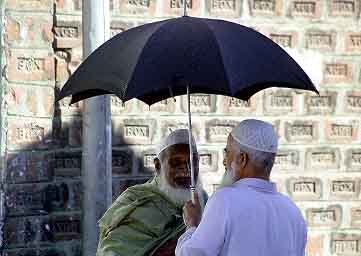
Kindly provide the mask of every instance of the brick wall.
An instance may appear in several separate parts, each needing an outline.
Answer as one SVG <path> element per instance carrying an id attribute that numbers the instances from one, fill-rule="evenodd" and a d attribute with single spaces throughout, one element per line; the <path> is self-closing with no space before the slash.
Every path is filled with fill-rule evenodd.
<path id="1" fill-rule="evenodd" d="M 191 99 L 195 135 L 200 150 L 202 177 L 206 190 L 212 194 L 223 174 L 222 151 L 228 133 L 236 123 L 245 118 L 254 117 L 273 122 L 280 139 L 280 149 L 272 177 L 282 192 L 292 197 L 301 209 L 310 227 L 307 256 L 346 255 L 361 255 L 361 249 L 361 69 L 361 47 L 360 0 L 187 0 L 190 15 L 223 18 L 252 27 L 268 36 L 280 45 L 300 51 L 309 50 L 322 55 L 322 64 L 310 63 L 314 68 L 323 70 L 323 76 L 319 83 L 320 97 L 310 93 L 281 89 L 269 89 L 253 96 L 249 102 L 213 95 L 193 95 Z M 4 93 L 4 103 L 1 110 L 4 134 L 1 152 L 6 153 L 1 175 L 5 194 L 0 217 L 5 218 L 4 241 L 5 255 L 62 255 L 71 256 L 80 254 L 81 192 L 81 103 L 68 107 L 69 98 L 53 106 L 54 96 L 81 61 L 81 0 L 7 0 L 5 4 L 3 36 L 4 43 L 2 61 L 4 65 L 1 82 Z M 128 186 L 146 180 L 153 172 L 154 143 L 174 129 L 187 125 L 185 97 L 177 97 L 176 101 L 168 100 L 149 107 L 138 101 L 132 100 L 123 105 L 117 98 L 112 98 L 113 134 L 113 191 L 115 197 Z M 134 26 L 165 18 L 180 16 L 182 0 L 110 0 L 112 17 L 111 30 L 113 35 Z"/>

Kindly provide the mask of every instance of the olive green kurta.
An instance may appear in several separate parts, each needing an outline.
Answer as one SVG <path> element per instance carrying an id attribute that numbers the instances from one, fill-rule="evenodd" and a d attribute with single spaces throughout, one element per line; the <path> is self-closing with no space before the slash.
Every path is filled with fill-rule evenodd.
<path id="1" fill-rule="evenodd" d="M 167 241 L 178 236 L 185 231 L 185 226 L 183 223 L 181 208 L 172 203 L 163 193 L 158 190 L 155 178 L 153 181 L 144 184 L 132 186 L 122 193 L 106 212 L 99 222 L 100 230 L 100 236 L 97 253 L 97 256 L 119 255 L 127 255 L 136 256 L 151 255 L 157 249 Z"/>

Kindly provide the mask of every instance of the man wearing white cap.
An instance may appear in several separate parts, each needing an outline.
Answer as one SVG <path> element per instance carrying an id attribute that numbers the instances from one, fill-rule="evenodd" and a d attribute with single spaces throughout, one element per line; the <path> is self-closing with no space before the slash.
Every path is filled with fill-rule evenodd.
<path id="1" fill-rule="evenodd" d="M 132 186 L 121 194 L 103 216 L 99 222 L 100 230 L 100 236 L 97 253 L 97 256 L 120 255 L 140 256 L 141 255 L 175 255 L 175 248 L 178 238 L 185 230 L 185 226 L 182 219 L 182 207 L 184 203 L 190 200 L 191 196 L 189 188 L 190 183 L 189 164 L 189 147 L 188 130 L 184 129 L 180 129 L 173 132 L 162 141 L 157 149 L 157 156 L 154 161 L 156 172 L 154 179 L 144 184 Z M 193 138 L 192 144 L 194 155 L 194 167 L 197 178 L 198 175 L 198 158 L 196 145 Z M 198 181 L 197 191 L 202 191 Z"/>
<path id="2" fill-rule="evenodd" d="M 304 256 L 307 237 L 307 227 L 300 211 L 289 198 L 277 192 L 275 184 L 269 181 L 270 174 L 277 151 L 278 142 L 277 137 L 271 124 L 259 120 L 247 119 L 234 128 L 228 138 L 224 162 L 226 171 L 222 182 L 224 186 L 217 191 L 208 201 L 202 217 L 197 203 L 187 202 L 184 207 L 183 218 L 188 230 L 179 238 L 176 250 L 176 256 L 211 256 L 219 255 L 230 256 L 242 255 L 251 256 Z"/>

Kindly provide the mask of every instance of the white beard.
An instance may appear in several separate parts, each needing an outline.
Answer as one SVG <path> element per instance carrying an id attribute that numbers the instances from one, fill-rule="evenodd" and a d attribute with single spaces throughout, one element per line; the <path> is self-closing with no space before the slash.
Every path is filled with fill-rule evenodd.
<path id="1" fill-rule="evenodd" d="M 161 173 L 158 177 L 158 186 L 159 190 L 169 197 L 169 199 L 178 206 L 183 206 L 186 202 L 191 200 L 191 193 L 190 189 L 186 188 L 175 188 L 169 184 L 169 183 L 166 178 L 164 170 L 161 170 Z M 203 210 L 204 204 L 204 200 L 202 187 L 201 182 L 197 182 L 196 189 L 196 190 L 198 194 L 201 207 Z"/>
<path id="2" fill-rule="evenodd" d="M 228 186 L 230 186 L 236 181 L 235 174 L 234 169 L 235 171 L 234 164 L 234 160 L 231 164 L 230 169 L 225 171 L 224 175 L 223 176 L 221 181 L 220 188 Z"/>

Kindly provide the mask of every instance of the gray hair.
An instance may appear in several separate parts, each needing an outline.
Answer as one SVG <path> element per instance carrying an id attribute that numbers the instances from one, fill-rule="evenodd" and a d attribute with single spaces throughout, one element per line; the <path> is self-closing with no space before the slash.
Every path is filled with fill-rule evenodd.
<path id="1" fill-rule="evenodd" d="M 274 164 L 275 159 L 276 155 L 275 153 L 261 151 L 249 148 L 249 147 L 242 145 L 235 140 L 233 140 L 233 146 L 238 152 L 242 152 L 246 153 L 250 161 L 257 167 L 264 171 L 269 175 L 271 171 Z"/>

